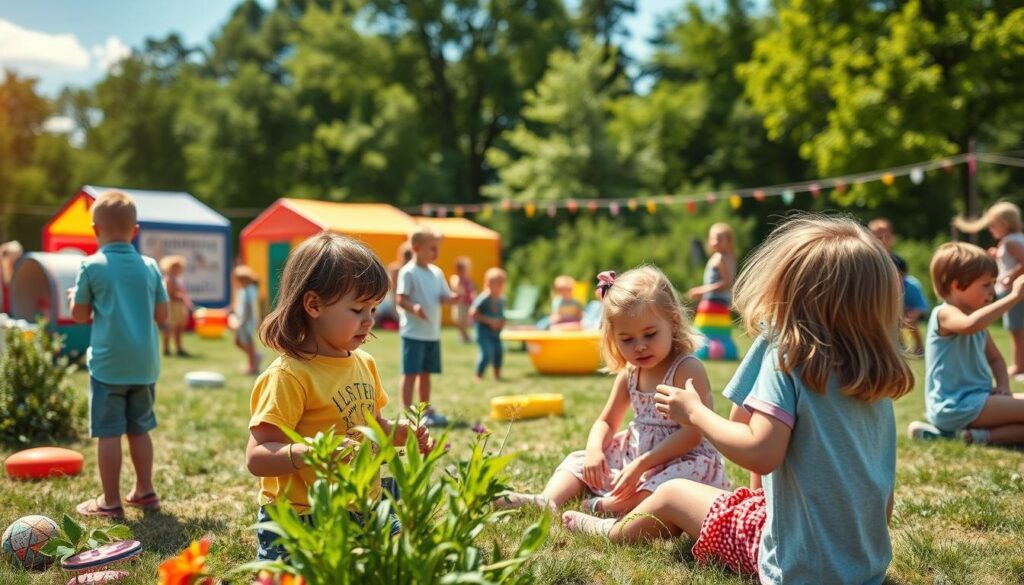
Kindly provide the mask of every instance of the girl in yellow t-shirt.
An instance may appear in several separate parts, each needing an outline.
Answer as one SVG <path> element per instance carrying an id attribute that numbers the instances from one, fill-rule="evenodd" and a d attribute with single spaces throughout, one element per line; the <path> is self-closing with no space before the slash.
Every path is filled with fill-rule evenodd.
<path id="1" fill-rule="evenodd" d="M 277 307 L 265 319 L 258 333 L 263 343 L 281 354 L 256 381 L 251 400 L 250 434 L 245 457 L 249 471 L 261 480 L 259 523 L 269 520 L 265 506 L 284 496 L 300 514 L 309 510 L 307 491 L 314 478 L 312 471 L 303 460 L 306 444 L 292 443 L 281 429 L 290 428 L 305 437 L 333 427 L 338 434 L 354 434 L 354 429 L 374 417 L 387 433 L 397 424 L 396 441 L 403 443 L 408 432 L 415 432 L 421 451 L 432 447 L 426 428 L 411 426 L 408 421 L 391 422 L 381 416 L 382 407 L 388 403 L 374 359 L 359 347 L 367 340 L 374 322 L 374 312 L 388 291 L 389 278 L 385 267 L 373 252 L 351 238 L 326 233 L 306 239 L 289 257 L 282 274 Z M 272 545 L 277 535 L 257 529 L 259 560 L 272 560 L 282 557 L 282 548 Z M 349 437 L 345 443 L 355 443 L 359 437 Z"/>

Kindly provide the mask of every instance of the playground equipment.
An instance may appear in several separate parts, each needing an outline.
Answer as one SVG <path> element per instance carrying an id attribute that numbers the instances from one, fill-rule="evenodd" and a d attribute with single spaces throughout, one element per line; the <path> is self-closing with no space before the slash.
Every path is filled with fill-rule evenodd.
<path id="1" fill-rule="evenodd" d="M 83 257 L 79 254 L 66 253 L 60 254 L 40 252 L 27 253 L 17 264 L 10 287 L 10 306 L 12 318 L 34 322 L 39 316 L 47 319 L 47 329 L 64 336 L 63 352 L 73 358 L 78 358 L 88 348 L 90 340 L 90 325 L 76 323 L 72 318 L 67 298 L 67 290 L 74 286 Z"/>
<path id="2" fill-rule="evenodd" d="M 731 336 L 732 323 L 728 305 L 720 301 L 705 299 L 699 303 L 693 325 L 707 338 L 707 343 L 695 353 L 700 360 L 738 360 L 738 350 Z"/>
<path id="3" fill-rule="evenodd" d="M 592 374 L 601 367 L 601 359 L 599 345 L 601 335 L 599 331 L 582 330 L 578 331 L 516 330 L 507 330 L 502 332 L 501 339 L 505 341 L 516 341 L 525 342 L 528 354 L 535 369 L 542 374 Z"/>
<path id="4" fill-rule="evenodd" d="M 564 398 L 562 394 L 552 393 L 548 394 L 528 394 L 499 396 L 492 399 L 490 403 L 491 407 L 491 417 L 497 421 L 512 420 L 517 420 L 547 416 L 559 416 L 563 414 L 564 408 Z"/>

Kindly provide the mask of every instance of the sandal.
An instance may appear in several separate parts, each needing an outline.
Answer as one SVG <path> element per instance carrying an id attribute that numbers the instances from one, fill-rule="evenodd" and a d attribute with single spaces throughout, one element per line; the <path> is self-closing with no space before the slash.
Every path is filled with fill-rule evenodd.
<path id="1" fill-rule="evenodd" d="M 125 514 L 123 507 L 119 505 L 110 508 L 104 507 L 99 503 L 103 496 L 98 496 L 76 505 L 76 511 L 80 514 L 87 516 L 116 518 L 123 519 Z"/>
<path id="2" fill-rule="evenodd" d="M 160 497 L 155 492 L 151 492 L 134 498 L 126 498 L 125 503 L 130 506 L 136 507 L 145 511 L 156 511 L 160 509 Z"/>

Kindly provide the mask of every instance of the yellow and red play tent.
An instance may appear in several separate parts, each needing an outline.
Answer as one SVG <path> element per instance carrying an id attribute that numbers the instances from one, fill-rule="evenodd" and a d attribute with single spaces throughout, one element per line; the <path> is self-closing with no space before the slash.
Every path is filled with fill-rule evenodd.
<path id="1" fill-rule="evenodd" d="M 243 259 L 260 277 L 259 294 L 263 307 L 272 307 L 276 300 L 280 273 L 289 252 L 305 239 L 324 230 L 356 238 L 369 246 L 386 265 L 396 259 L 398 249 L 413 228 L 420 223 L 432 226 L 444 236 L 437 265 L 449 276 L 453 271 L 456 258 L 466 256 L 472 261 L 473 278 L 479 290 L 484 270 L 501 264 L 501 242 L 497 232 L 464 218 L 433 218 L 413 217 L 390 205 L 369 203 L 343 203 L 283 198 L 276 201 L 241 231 L 240 246 Z"/>

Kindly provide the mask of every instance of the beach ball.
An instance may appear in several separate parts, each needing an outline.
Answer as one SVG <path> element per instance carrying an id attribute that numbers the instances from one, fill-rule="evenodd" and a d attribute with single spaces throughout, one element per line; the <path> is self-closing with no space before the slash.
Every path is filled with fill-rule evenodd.
<path id="1" fill-rule="evenodd" d="M 30 515 L 18 519 L 5 530 L 2 537 L 2 550 L 4 555 L 13 561 L 18 561 L 25 569 L 44 569 L 53 559 L 42 554 L 38 551 L 59 533 L 57 525 L 51 518 L 39 515 Z"/>

